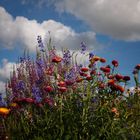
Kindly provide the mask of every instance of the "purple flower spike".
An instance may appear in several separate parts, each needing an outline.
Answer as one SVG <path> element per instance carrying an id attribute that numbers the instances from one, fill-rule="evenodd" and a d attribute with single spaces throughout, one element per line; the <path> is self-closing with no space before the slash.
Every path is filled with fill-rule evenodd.
<path id="1" fill-rule="evenodd" d="M 81 53 L 84 54 L 85 54 L 85 52 L 87 48 L 87 47 L 84 42 L 81 42 L 81 46 L 80 44 L 81 49 Z"/>
<path id="2" fill-rule="evenodd" d="M 40 51 L 45 52 L 44 47 L 41 36 L 39 36 L 37 37 L 38 45 L 39 49 L 40 47 Z"/>
<path id="3" fill-rule="evenodd" d="M 63 63 L 67 65 L 70 65 L 71 63 L 71 55 L 69 50 L 65 50 L 63 53 Z"/>
<path id="4" fill-rule="evenodd" d="M 92 53 L 91 51 L 89 54 L 89 59 L 93 57 L 94 55 L 93 51 Z"/>

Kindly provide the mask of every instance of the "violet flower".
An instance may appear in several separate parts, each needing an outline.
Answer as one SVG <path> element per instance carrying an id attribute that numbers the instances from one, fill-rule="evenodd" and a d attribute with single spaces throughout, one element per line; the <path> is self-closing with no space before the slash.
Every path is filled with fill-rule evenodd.
<path id="1" fill-rule="evenodd" d="M 85 54 L 85 52 L 87 48 L 87 47 L 84 42 L 81 42 L 81 46 L 80 44 L 81 49 L 81 53 L 84 54 Z"/>
<path id="2" fill-rule="evenodd" d="M 33 97 L 34 97 L 37 103 L 42 101 L 41 92 L 39 88 L 40 87 L 36 87 L 35 84 L 32 88 Z"/>
<path id="3" fill-rule="evenodd" d="M 63 53 L 63 63 L 67 65 L 70 65 L 71 63 L 71 55 L 69 50 L 65 50 Z"/>
<path id="4" fill-rule="evenodd" d="M 38 45 L 39 49 L 40 47 L 40 51 L 45 52 L 44 48 L 44 44 L 43 44 L 41 36 L 39 36 L 37 37 Z"/>

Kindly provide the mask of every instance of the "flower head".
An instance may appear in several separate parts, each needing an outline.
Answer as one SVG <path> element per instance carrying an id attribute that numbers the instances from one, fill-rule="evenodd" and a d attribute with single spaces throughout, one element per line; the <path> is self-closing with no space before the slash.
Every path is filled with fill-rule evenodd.
<path id="1" fill-rule="evenodd" d="M 81 49 L 81 53 L 84 54 L 85 54 L 85 52 L 87 48 L 87 47 L 84 42 L 81 42 L 81 46 L 80 44 Z"/>
<path id="2" fill-rule="evenodd" d="M 100 62 L 103 63 L 107 62 L 106 61 L 106 59 L 102 58 L 100 58 Z"/>
<path id="3" fill-rule="evenodd" d="M 129 81 L 130 79 L 130 77 L 128 76 L 124 76 L 123 79 L 125 81 Z"/>
<path id="4" fill-rule="evenodd" d="M 10 109 L 4 107 L 0 107 L 0 114 L 3 115 L 8 115 L 10 113 Z"/>
<path id="5" fill-rule="evenodd" d="M 118 61 L 117 60 L 114 60 L 113 59 L 112 64 L 114 67 L 118 67 Z"/>
<path id="6" fill-rule="evenodd" d="M 52 62 L 57 63 L 61 62 L 62 60 L 63 59 L 59 56 L 55 56 L 52 58 Z"/>
<path id="7" fill-rule="evenodd" d="M 135 69 L 140 70 L 140 64 L 139 64 L 135 66 Z"/>

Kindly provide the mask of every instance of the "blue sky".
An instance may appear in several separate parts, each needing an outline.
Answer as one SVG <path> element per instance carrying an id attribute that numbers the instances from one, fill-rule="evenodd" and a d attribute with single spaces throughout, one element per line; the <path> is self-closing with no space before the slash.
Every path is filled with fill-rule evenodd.
<path id="1" fill-rule="evenodd" d="M 118 60 L 120 64 L 119 68 L 119 72 L 123 74 L 132 76 L 132 72 L 135 65 L 140 63 L 140 0 L 123 0 L 123 2 L 120 0 L 53 0 L 1 0 L 0 3 L 0 92 L 5 91 L 2 87 L 4 83 L 8 77 L 12 66 L 23 53 L 25 48 L 29 50 L 32 55 L 35 51 L 35 48 L 37 44 L 36 39 L 37 35 L 41 35 L 45 40 L 48 36 L 48 31 L 51 31 L 51 35 L 54 40 L 54 44 L 59 48 L 66 46 L 70 49 L 76 50 L 80 47 L 80 42 L 84 41 L 90 49 L 94 51 L 98 55 L 107 59 L 109 64 L 113 59 Z M 133 80 L 133 76 L 132 79 L 130 86 L 134 86 Z"/>

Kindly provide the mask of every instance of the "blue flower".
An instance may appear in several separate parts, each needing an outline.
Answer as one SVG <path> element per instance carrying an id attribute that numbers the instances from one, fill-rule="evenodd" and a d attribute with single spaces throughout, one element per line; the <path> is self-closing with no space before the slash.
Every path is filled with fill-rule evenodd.
<path id="1" fill-rule="evenodd" d="M 94 55 L 94 53 L 92 52 L 89 53 L 89 58 L 92 58 Z"/>

